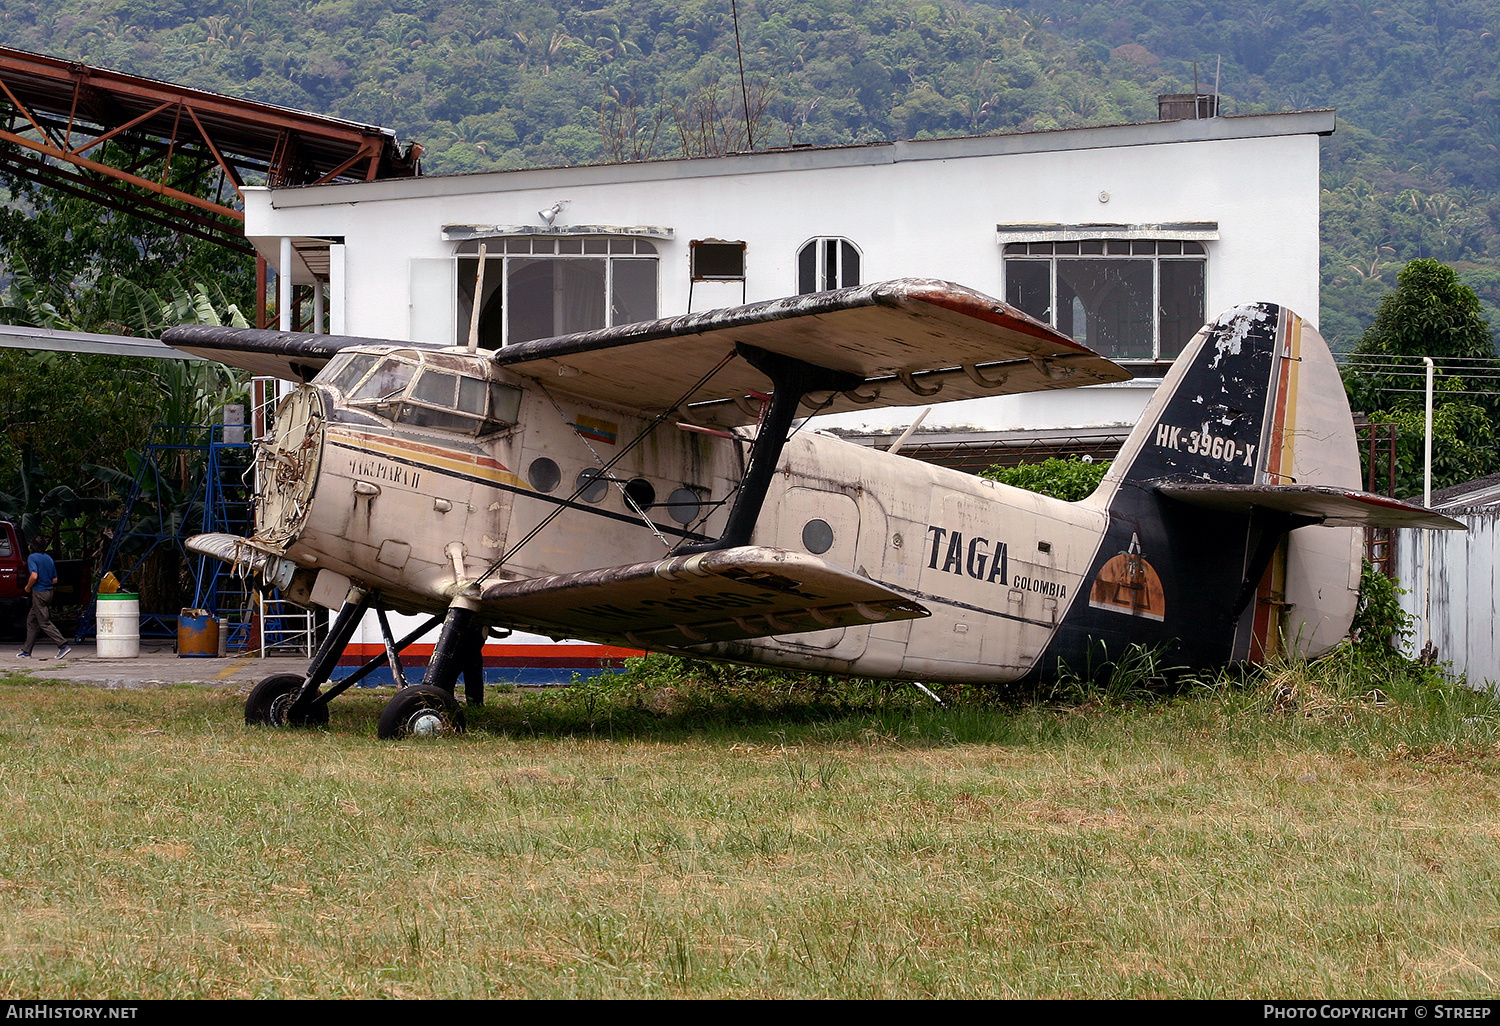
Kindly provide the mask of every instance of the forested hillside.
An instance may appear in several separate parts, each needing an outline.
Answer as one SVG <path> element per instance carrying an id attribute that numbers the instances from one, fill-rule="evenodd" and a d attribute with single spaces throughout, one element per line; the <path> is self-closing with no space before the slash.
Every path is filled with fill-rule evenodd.
<path id="1" fill-rule="evenodd" d="M 1454 263 L 1490 304 L 1500 303 L 1500 109 L 1496 108 L 1500 12 L 1479 0 L 1393 0 L 1368 13 L 1347 0 L 1274 0 L 1266 3 L 1040 0 L 1006 8 L 944 0 L 739 0 L 740 29 L 753 109 L 754 145 L 818 144 L 1150 120 L 1158 93 L 1191 90 L 1195 60 L 1205 89 L 1222 54 L 1224 112 L 1339 106 L 1344 122 L 1325 148 L 1323 328 L 1335 340 L 1357 336 L 1403 262 L 1424 254 Z M 744 148 L 731 0 L 10 0 L 0 10 L 0 43 L 389 127 L 424 144 L 430 173 L 560 164 Z"/>
<path id="2" fill-rule="evenodd" d="M 1346 342 L 1372 320 L 1377 300 L 1393 286 L 1398 268 L 1417 257 L 1434 257 L 1455 267 L 1486 303 L 1492 326 L 1500 327 L 1500 7 L 1491 0 L 1389 0 L 1378 5 L 1349 0 L 1215 0 L 1109 0 L 1017 0 L 1018 13 L 1041 29 L 1101 54 L 1130 53 L 1145 66 L 1198 60 L 1201 81 L 1210 85 L 1219 72 L 1226 113 L 1330 106 L 1339 108 L 1340 131 L 1325 143 L 1323 155 L 1323 332 Z"/>
<path id="3" fill-rule="evenodd" d="M 731 0 L 320 0 L 19 0 L 0 10 L 0 43 L 387 126 L 428 146 L 428 168 L 437 172 L 574 162 L 602 158 L 600 107 L 617 102 L 644 110 L 686 108 L 716 80 L 739 101 Z M 766 98 L 762 144 L 831 143 L 1153 118 L 1161 68 L 1147 69 L 1039 31 L 1013 12 L 935 0 L 743 0 L 740 29 L 752 89 Z M 652 153 L 669 155 L 680 147 L 675 124 L 669 117 Z"/>

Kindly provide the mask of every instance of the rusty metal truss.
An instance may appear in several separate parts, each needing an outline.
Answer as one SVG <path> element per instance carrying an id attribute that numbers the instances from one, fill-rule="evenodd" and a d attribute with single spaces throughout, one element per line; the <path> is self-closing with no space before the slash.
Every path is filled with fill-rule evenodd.
<path id="1" fill-rule="evenodd" d="M 421 147 L 415 143 L 403 154 L 392 131 L 0 47 L 0 173 L 40 184 L 242 252 L 252 251 L 244 236 L 239 191 L 247 184 L 284 186 L 419 176 Z M 215 187 L 213 198 L 203 198 L 209 187 Z"/>

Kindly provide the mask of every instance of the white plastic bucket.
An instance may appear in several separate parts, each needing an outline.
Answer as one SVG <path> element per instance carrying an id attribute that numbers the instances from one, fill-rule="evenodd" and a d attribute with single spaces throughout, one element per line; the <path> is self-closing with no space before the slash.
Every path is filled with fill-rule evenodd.
<path id="1" fill-rule="evenodd" d="M 134 658 L 139 656 L 139 595 L 130 593 L 98 594 L 96 610 L 96 631 L 97 655 L 102 658 Z"/>

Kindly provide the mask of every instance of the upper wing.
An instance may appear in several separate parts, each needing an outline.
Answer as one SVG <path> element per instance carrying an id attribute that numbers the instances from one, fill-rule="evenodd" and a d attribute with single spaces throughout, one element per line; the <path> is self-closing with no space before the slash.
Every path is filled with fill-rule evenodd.
<path id="1" fill-rule="evenodd" d="M 593 640 L 620 641 L 635 647 L 661 649 L 924 617 L 930 613 L 922 606 L 877 583 L 807 555 L 773 548 L 747 546 L 644 563 L 487 585 L 481 597 L 485 617 L 537 632 Z"/>
<path id="2" fill-rule="evenodd" d="M 190 325 L 168 329 L 161 340 L 177 349 L 221 363 L 247 370 L 254 374 L 304 382 L 311 379 L 340 349 L 352 346 L 384 346 L 399 345 L 410 348 L 436 348 L 424 343 L 409 343 L 349 336 L 201 325 Z"/>
<path id="3" fill-rule="evenodd" d="M 1257 508 L 1303 516 L 1329 526 L 1416 528 L 1443 530 L 1467 530 L 1461 522 L 1435 512 L 1391 498 L 1357 490 L 1328 486 L 1298 485 L 1244 485 L 1206 483 L 1202 484 L 1161 484 L 1157 489 L 1163 494 L 1186 503 L 1206 508 L 1248 513 Z"/>
<path id="4" fill-rule="evenodd" d="M 768 387 L 766 378 L 745 361 L 733 359 L 738 342 L 865 379 L 865 385 L 853 391 L 806 397 L 809 412 L 843 412 L 867 407 L 912 405 L 1127 380 L 1129 372 L 1015 308 L 959 285 L 927 279 L 907 279 L 518 343 L 495 352 L 496 364 L 535 378 L 561 378 L 558 390 L 652 414 L 680 407 L 684 418 L 728 427 L 755 422 L 760 411 L 744 398 Z M 194 325 L 168 329 L 162 340 L 179 350 L 264 375 L 306 382 L 342 348 L 364 345 L 431 346 L 427 344 L 357 337 Z"/>
<path id="5" fill-rule="evenodd" d="M 743 398 L 767 387 L 765 377 L 743 360 L 733 360 L 715 370 L 741 343 L 863 378 L 866 385 L 852 392 L 808 396 L 807 404 L 818 412 L 843 412 L 866 407 L 912 405 L 1126 380 L 1129 372 L 1015 308 L 959 285 L 927 279 L 904 279 L 514 344 L 496 352 L 495 363 L 526 376 L 556 379 L 559 391 L 654 413 L 689 404 L 684 418 L 724 426 L 754 423 L 758 410 Z"/>

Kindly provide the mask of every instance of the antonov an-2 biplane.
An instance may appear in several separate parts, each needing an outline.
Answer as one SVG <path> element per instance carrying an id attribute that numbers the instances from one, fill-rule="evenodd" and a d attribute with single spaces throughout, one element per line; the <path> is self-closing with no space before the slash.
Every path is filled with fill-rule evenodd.
<path id="1" fill-rule="evenodd" d="M 716 659 L 919 682 L 1014 682 L 1103 663 L 1137 645 L 1161 647 L 1176 665 L 1208 666 L 1261 657 L 1279 637 L 1305 655 L 1328 649 L 1348 631 L 1360 574 L 1359 525 L 1460 528 L 1449 518 L 1363 491 L 1350 411 L 1330 351 L 1310 324 L 1275 304 L 1238 307 L 1203 328 L 1176 361 L 1095 494 L 1079 502 L 1060 501 L 801 428 L 808 415 L 1018 393 L 1125 380 L 1128 371 L 1007 304 L 944 281 L 908 279 L 513 344 L 495 352 L 362 338 L 197 326 L 172 329 L 164 341 L 192 354 L 302 382 L 277 409 L 274 435 L 256 447 L 259 488 L 254 536 L 198 535 L 189 547 L 234 564 L 296 601 L 340 610 L 306 674 L 269 676 L 248 695 L 246 721 L 276 725 L 325 724 L 328 703 L 360 675 L 330 685 L 330 673 L 365 612 L 378 612 L 391 672 L 404 685 L 399 648 L 442 624 L 422 684 L 400 687 L 379 719 L 382 738 L 462 728 L 455 684 L 495 627 Z M 427 626 L 397 642 L 384 612 L 431 613 Z"/>

